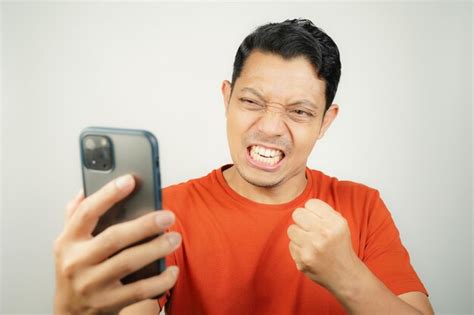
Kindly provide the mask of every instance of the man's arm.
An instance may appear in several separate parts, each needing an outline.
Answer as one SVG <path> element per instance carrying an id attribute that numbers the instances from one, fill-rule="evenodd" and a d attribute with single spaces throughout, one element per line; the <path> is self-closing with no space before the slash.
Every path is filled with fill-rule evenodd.
<path id="1" fill-rule="evenodd" d="M 430 303 L 428 298 L 424 293 L 420 292 L 409 292 L 399 295 L 398 297 L 407 303 L 421 311 L 424 314 L 434 314 L 434 311 Z"/>
<path id="2" fill-rule="evenodd" d="M 295 224 L 289 226 L 287 232 L 290 240 L 289 247 L 290 253 L 296 264 L 296 268 L 302 272 L 309 278 L 329 290 L 350 314 L 433 314 L 431 307 L 426 297 L 421 297 L 417 292 L 411 292 L 401 298 L 392 293 L 384 284 L 355 253 L 352 247 L 350 232 L 346 219 L 329 205 L 321 200 L 312 199 L 305 203 L 305 208 L 297 208 L 292 215 Z"/>
<path id="3" fill-rule="evenodd" d="M 345 282 L 347 286 L 336 288 L 331 290 L 334 295 L 344 306 L 350 314 L 406 314 L 433 315 L 433 310 L 427 296 L 421 292 L 410 292 L 396 296 L 372 273 L 362 261 L 360 261 L 359 267 L 351 277 L 345 278 L 350 280 Z"/>

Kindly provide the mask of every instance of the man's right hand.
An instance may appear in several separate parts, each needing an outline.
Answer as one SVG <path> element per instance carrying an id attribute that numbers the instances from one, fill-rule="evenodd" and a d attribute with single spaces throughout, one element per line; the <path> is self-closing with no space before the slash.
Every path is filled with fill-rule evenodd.
<path id="1" fill-rule="evenodd" d="M 55 242 L 54 249 L 56 268 L 56 287 L 54 308 L 56 314 L 99 314 L 116 313 L 125 306 L 160 295 L 174 286 L 178 275 L 178 267 L 170 266 L 160 275 L 125 285 L 121 284 L 120 279 L 129 274 L 169 254 L 178 248 L 181 242 L 181 234 L 174 232 L 165 233 L 145 243 L 122 250 L 132 244 L 151 236 L 161 233 L 175 222 L 174 214 L 169 211 L 155 211 L 134 220 L 111 226 L 93 238 L 92 233 L 100 217 L 116 203 L 128 195 L 133 190 L 135 183 L 132 176 L 126 175 L 107 184 L 100 190 L 86 198 L 81 193 L 68 204 L 64 229 Z"/>

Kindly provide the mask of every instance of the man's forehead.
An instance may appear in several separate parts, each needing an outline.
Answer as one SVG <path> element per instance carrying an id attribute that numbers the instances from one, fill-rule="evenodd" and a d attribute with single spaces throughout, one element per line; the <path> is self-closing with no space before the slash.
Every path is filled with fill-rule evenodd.
<path id="1" fill-rule="evenodd" d="M 284 71 L 293 76 L 298 75 L 309 77 L 311 77 L 315 80 L 319 80 L 318 75 L 316 70 L 307 57 L 301 55 L 290 58 L 285 58 L 279 54 L 268 52 L 264 52 L 257 50 L 249 54 L 244 63 L 242 69 L 242 75 L 246 72 L 250 73 L 274 70 Z"/>
<path id="2" fill-rule="evenodd" d="M 257 92 L 263 96 L 267 97 L 273 97 L 283 101 L 292 101 L 295 99 L 307 99 L 317 104 L 324 103 L 325 82 L 317 77 L 316 72 L 310 62 L 304 57 L 297 57 L 290 59 L 285 59 L 278 55 L 270 53 L 252 52 L 246 60 L 241 73 L 236 83 L 236 87 L 239 92 Z"/>

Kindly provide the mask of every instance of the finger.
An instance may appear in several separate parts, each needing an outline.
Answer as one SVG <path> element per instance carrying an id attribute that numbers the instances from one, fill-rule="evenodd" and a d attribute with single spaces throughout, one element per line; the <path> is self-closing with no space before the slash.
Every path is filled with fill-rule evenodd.
<path id="1" fill-rule="evenodd" d="M 72 200 L 68 202 L 66 209 L 65 218 L 65 222 L 67 223 L 80 203 L 84 198 L 84 194 L 82 188 Z"/>
<path id="2" fill-rule="evenodd" d="M 309 210 L 319 217 L 320 219 L 325 220 L 332 217 L 335 213 L 333 212 L 335 212 L 330 205 L 319 199 L 309 199 L 305 204 L 305 208 Z"/>
<path id="3" fill-rule="evenodd" d="M 290 241 L 289 244 L 289 248 L 290 254 L 293 260 L 297 266 L 297 268 L 299 268 L 300 260 L 300 247 L 296 244 L 294 242 Z"/>
<path id="4" fill-rule="evenodd" d="M 316 215 L 311 211 L 305 208 L 297 208 L 292 214 L 292 218 L 293 220 L 299 227 L 308 232 L 314 229 L 319 225 L 321 220 L 320 220 L 318 216 Z"/>
<path id="5" fill-rule="evenodd" d="M 292 241 L 290 241 L 289 244 L 289 248 L 290 254 L 292 258 L 292 259 L 296 261 L 299 257 L 299 253 L 300 247 Z"/>
<path id="6" fill-rule="evenodd" d="M 87 251 L 88 253 L 85 263 L 88 264 L 94 264 L 102 261 L 109 257 L 113 254 L 124 248 L 148 237 L 161 233 L 175 222 L 175 217 L 172 211 L 164 210 L 158 210 L 133 220 L 111 226 L 91 240 Z"/>
<path id="7" fill-rule="evenodd" d="M 78 208 L 74 213 L 70 220 L 70 225 L 69 232 L 75 235 L 90 235 L 95 227 L 100 216 L 102 215 L 116 203 L 131 193 L 135 186 L 135 181 L 131 175 L 125 175 L 110 182 L 93 194 L 89 196 L 81 202 Z"/>
<path id="8" fill-rule="evenodd" d="M 142 280 L 117 288 L 117 289 L 108 291 L 103 298 L 104 304 L 111 305 L 120 305 L 123 307 L 146 299 L 155 297 L 163 293 L 172 288 L 175 284 L 179 274 L 179 268 L 176 266 L 169 266 L 164 272 L 157 276 Z"/>
<path id="9" fill-rule="evenodd" d="M 79 287 L 88 288 L 83 291 L 86 291 L 112 283 L 144 267 L 155 261 L 168 255 L 178 248 L 181 242 L 181 237 L 179 233 L 175 232 L 171 232 L 162 235 L 146 243 L 132 247 L 123 251 L 84 273 L 80 280 Z"/>
<path id="10" fill-rule="evenodd" d="M 293 224 L 288 227 L 287 232 L 289 239 L 297 245 L 301 247 L 310 239 L 309 233 L 305 231 L 296 225 L 294 224 Z"/>

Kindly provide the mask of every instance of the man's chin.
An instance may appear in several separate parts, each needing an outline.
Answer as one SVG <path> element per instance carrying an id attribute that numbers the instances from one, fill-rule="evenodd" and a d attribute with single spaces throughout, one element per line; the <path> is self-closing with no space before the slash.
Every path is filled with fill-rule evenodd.
<path id="1" fill-rule="evenodd" d="M 263 174 L 259 176 L 260 175 L 254 174 L 248 174 L 251 172 L 252 173 L 257 173 L 258 171 L 259 170 L 255 170 L 255 172 L 250 171 L 250 172 L 247 172 L 247 170 L 242 170 L 237 165 L 236 169 L 240 176 L 242 178 L 248 183 L 257 187 L 264 188 L 273 188 L 279 185 L 282 181 L 282 179 L 278 178 L 273 178 L 272 174 Z"/>

